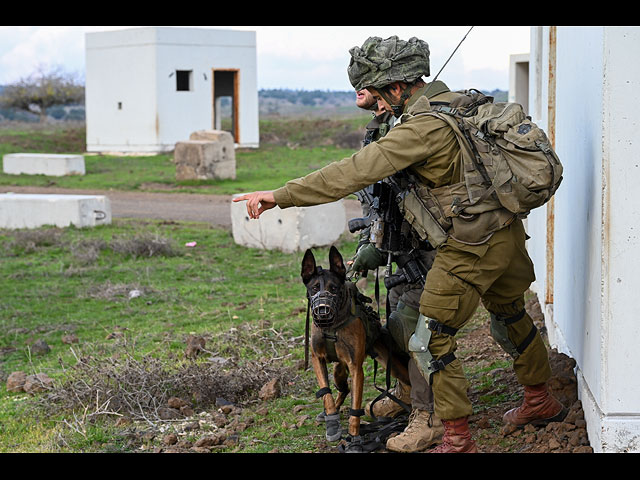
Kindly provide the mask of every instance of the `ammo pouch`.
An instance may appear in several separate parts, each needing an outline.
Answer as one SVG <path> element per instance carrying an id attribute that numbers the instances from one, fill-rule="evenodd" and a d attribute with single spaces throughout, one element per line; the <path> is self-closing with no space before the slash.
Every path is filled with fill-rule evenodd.
<path id="1" fill-rule="evenodd" d="M 435 247 L 442 245 L 449 236 L 462 243 L 469 244 L 480 244 L 486 242 L 493 233 L 507 226 L 514 220 L 516 216 L 504 208 L 495 197 L 489 197 L 473 206 L 470 203 L 467 185 L 464 181 L 453 185 L 431 189 L 423 185 L 416 184 L 399 194 L 397 198 L 399 208 L 405 219 L 414 229 L 422 240 L 427 240 Z"/>

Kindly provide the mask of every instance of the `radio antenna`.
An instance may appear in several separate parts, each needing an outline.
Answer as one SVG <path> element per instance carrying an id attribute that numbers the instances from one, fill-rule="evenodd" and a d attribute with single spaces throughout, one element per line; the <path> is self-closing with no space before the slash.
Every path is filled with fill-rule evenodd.
<path id="1" fill-rule="evenodd" d="M 435 82 L 440 74 L 446 66 L 458 49 L 467 37 L 468 35 L 474 27 L 473 25 L 467 32 L 444 64 L 438 72 L 434 78 L 425 92 L 425 94 L 428 92 L 431 87 Z"/>

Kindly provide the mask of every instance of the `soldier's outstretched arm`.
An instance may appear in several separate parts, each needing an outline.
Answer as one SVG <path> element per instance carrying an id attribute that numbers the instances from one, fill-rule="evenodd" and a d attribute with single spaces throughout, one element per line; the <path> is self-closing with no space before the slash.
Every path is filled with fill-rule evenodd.
<path id="1" fill-rule="evenodd" d="M 250 218 L 257 219 L 266 210 L 273 208 L 277 205 L 272 191 L 260 191 L 249 193 L 233 199 L 233 202 L 246 201 L 247 211 Z"/>

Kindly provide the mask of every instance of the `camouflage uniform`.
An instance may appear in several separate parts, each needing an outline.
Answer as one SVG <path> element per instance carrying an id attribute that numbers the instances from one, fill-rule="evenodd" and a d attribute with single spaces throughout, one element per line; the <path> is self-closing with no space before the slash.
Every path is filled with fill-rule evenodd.
<path id="1" fill-rule="evenodd" d="M 433 387 L 435 412 L 445 426 L 443 443 L 436 452 L 477 452 L 469 431 L 468 417 L 473 411 L 467 395 L 468 384 L 459 359 L 455 357 L 456 344 L 455 335 L 473 315 L 481 300 L 491 315 L 492 333 L 500 345 L 512 356 L 515 373 L 526 392 L 523 406 L 505 413 L 504 420 L 521 425 L 556 418 L 563 406 L 549 394 L 546 384 L 551 375 L 547 351 L 537 330 L 524 308 L 524 293 L 535 279 L 533 266 L 525 247 L 526 234 L 521 220 L 498 204 L 494 210 L 472 216 L 472 220 L 481 219 L 487 227 L 475 232 L 479 240 L 455 239 L 457 230 L 455 222 L 437 248 L 437 253 L 419 300 L 420 320 L 410 341 L 421 340 L 411 345 L 413 359 L 427 354 L 435 362 L 419 363 L 428 374 Z M 286 184 L 271 193 L 279 207 L 308 206 L 335 201 L 400 171 L 408 170 L 419 185 L 431 190 L 462 182 L 462 153 L 454 131 L 445 121 L 431 115 L 419 115 L 431 111 L 431 102 L 453 103 L 462 96 L 451 91 L 441 82 L 432 82 L 416 92 L 414 82 L 423 75 L 428 76 L 428 49 L 426 43 L 414 38 L 405 43 L 394 37 L 384 40 L 372 36 L 362 46 L 351 49 L 350 80 L 355 89 L 372 88 L 387 102 L 400 122 L 384 137 L 348 157 Z M 468 220 L 451 210 L 451 214 L 463 228 Z M 393 97 L 385 87 L 395 82 L 394 91 Z M 397 88 L 405 89 L 397 95 Z"/>
<path id="2" fill-rule="evenodd" d="M 309 206 L 335 201 L 404 169 L 410 169 L 424 184 L 433 188 L 461 182 L 461 152 L 454 134 L 449 126 L 437 118 L 417 114 L 431 110 L 423 90 L 415 93 L 409 100 L 406 112 L 414 117 L 394 127 L 386 136 L 344 159 L 329 165 L 304 177 L 292 180 L 272 193 L 280 209 L 295 206 Z M 438 250 L 419 301 L 420 311 L 424 316 L 456 329 L 463 327 L 475 311 L 480 299 L 492 314 L 511 317 L 524 311 L 524 292 L 535 278 L 532 263 L 525 249 L 525 233 L 521 220 L 516 218 L 482 245 L 467 245 L 449 238 Z M 466 394 L 468 385 L 459 360 L 455 359 L 431 377 L 435 400 L 435 412 L 442 419 L 454 419 L 470 415 L 473 410 Z M 551 375 L 546 348 L 537 332 L 526 350 L 514 360 L 514 368 L 519 381 L 525 386 L 546 382 Z M 455 337 L 445 333 L 433 333 L 428 349 L 436 360 L 456 351 Z M 521 321 L 507 326 L 508 335 L 512 343 L 519 346 L 532 330 L 533 323 L 525 311 Z M 441 82 L 436 82 L 431 89 L 437 89 L 431 100 L 448 102 L 458 97 Z"/>

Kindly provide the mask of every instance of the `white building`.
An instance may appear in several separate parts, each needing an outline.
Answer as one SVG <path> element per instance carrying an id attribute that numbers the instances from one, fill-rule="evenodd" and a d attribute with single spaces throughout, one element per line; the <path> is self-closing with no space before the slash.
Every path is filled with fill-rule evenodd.
<path id="1" fill-rule="evenodd" d="M 529 116 L 546 130 L 564 166 L 564 180 L 552 202 L 532 212 L 528 219 L 529 251 L 535 264 L 537 279 L 533 286 L 542 305 L 551 344 L 576 360 L 579 395 L 583 405 L 590 443 L 595 452 L 640 452 L 640 319 L 637 314 L 640 295 L 640 145 L 637 139 L 640 75 L 640 27 L 532 27 L 527 86 Z M 526 59 L 513 57 L 512 84 L 516 91 L 510 96 L 519 102 L 515 76 L 527 70 L 515 67 Z"/>
<path id="2" fill-rule="evenodd" d="M 257 147 L 259 143 L 256 53 L 256 32 L 197 28 L 145 27 L 86 34 L 86 106 L 87 152 L 159 152 L 173 150 L 177 141 L 188 140 L 191 133 L 198 130 L 223 129 L 232 131 L 237 146 Z M 223 112 L 220 100 L 223 96 L 231 99 L 230 117 L 226 123 L 222 120 Z"/>

